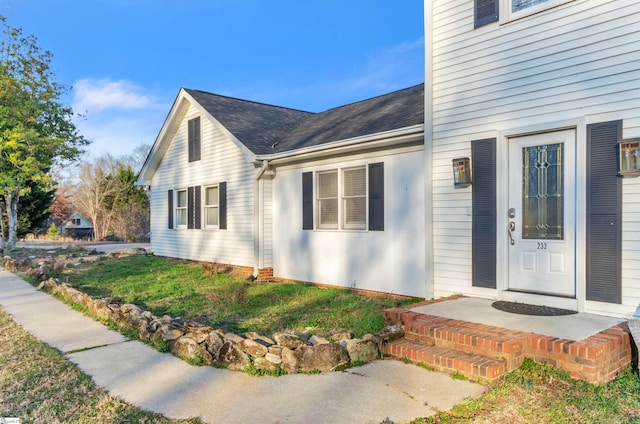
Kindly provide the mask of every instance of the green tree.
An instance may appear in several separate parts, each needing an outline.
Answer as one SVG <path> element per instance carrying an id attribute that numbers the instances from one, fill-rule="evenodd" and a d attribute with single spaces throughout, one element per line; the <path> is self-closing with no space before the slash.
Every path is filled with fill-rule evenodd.
<path id="1" fill-rule="evenodd" d="M 36 37 L 23 35 L 22 30 L 10 27 L 6 22 L 6 18 L 0 15 L 0 22 L 3 28 L 2 38 L 0 42 L 0 192 L 5 202 L 0 204 L 8 219 L 8 237 L 4 239 L 5 249 L 12 249 L 17 241 L 18 227 L 18 210 L 20 197 L 30 191 L 29 182 L 37 184 L 51 182 L 49 171 L 56 161 L 75 160 L 82 152 L 82 147 L 88 144 L 87 140 L 79 134 L 72 120 L 73 110 L 60 102 L 61 97 L 69 88 L 56 82 L 51 67 L 52 54 L 39 48 Z"/>

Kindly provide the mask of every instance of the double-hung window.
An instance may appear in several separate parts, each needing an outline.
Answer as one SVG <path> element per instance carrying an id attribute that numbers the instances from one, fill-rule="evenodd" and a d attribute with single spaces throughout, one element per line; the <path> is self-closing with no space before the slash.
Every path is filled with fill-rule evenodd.
<path id="1" fill-rule="evenodd" d="M 176 190 L 176 209 L 175 213 L 176 219 L 176 225 L 178 228 L 187 226 L 187 189 Z"/>
<path id="2" fill-rule="evenodd" d="M 317 229 L 344 230 L 367 230 L 380 231 L 384 230 L 384 168 L 383 163 L 377 163 L 366 166 L 361 166 L 315 172 L 307 172 L 302 175 L 303 230 Z"/>
<path id="3" fill-rule="evenodd" d="M 210 228 L 219 228 L 219 189 L 218 185 L 211 186 L 205 187 L 204 218 L 205 216 L 205 227 Z"/>

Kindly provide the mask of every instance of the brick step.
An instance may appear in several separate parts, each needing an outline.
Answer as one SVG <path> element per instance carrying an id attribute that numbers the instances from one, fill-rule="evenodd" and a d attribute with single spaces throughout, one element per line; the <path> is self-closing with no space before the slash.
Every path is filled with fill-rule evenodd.
<path id="1" fill-rule="evenodd" d="M 429 345 L 404 338 L 393 341 L 389 342 L 386 346 L 386 353 L 396 357 L 409 359 L 415 363 L 423 363 L 437 371 L 453 374 L 457 372 L 470 379 L 481 381 L 488 383 L 492 383 L 499 379 L 506 371 L 506 362 L 479 355 L 464 352 L 449 348 Z"/>
<path id="2" fill-rule="evenodd" d="M 453 349 L 472 354 L 505 360 L 508 371 L 515 369 L 520 365 L 523 358 L 523 354 L 529 335 L 518 331 L 435 316 L 425 315 L 405 316 L 405 338 L 411 340 L 429 345 Z"/>

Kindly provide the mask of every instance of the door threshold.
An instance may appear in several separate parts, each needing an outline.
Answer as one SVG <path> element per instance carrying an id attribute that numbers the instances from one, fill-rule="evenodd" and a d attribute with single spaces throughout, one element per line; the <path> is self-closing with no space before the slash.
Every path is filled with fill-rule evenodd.
<path id="1" fill-rule="evenodd" d="M 559 298 L 576 300 L 578 298 L 574 295 L 566 295 L 557 293 L 547 292 L 542 292 L 526 290 L 511 289 L 507 289 L 506 292 L 520 293 L 525 294 L 529 294 L 539 296 L 545 296 Z"/>

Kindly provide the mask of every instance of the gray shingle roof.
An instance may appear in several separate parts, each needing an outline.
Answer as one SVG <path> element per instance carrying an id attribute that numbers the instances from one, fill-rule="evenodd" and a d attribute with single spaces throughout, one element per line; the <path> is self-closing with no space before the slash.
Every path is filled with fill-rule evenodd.
<path id="1" fill-rule="evenodd" d="M 252 152 L 259 155 L 283 152 L 408 127 L 424 123 L 424 83 L 408 88 L 318 113 L 313 113 L 223 96 L 196 90 L 185 89 L 188 93 Z"/>

